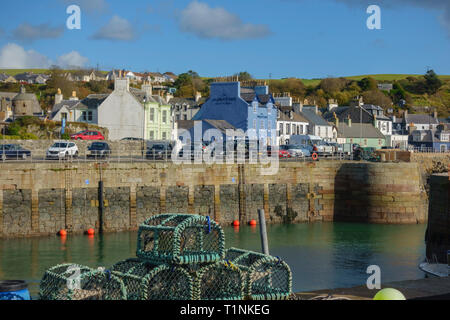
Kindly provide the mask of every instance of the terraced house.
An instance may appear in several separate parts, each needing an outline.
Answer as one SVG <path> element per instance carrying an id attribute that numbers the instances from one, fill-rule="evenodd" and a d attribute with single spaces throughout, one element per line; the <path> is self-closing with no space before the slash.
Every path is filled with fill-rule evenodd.
<path id="1" fill-rule="evenodd" d="M 145 104 L 145 120 L 146 126 L 145 135 L 145 139 L 150 140 L 171 140 L 174 138 L 173 133 L 174 129 L 174 124 L 173 117 L 171 111 L 171 106 L 163 97 L 151 94 L 151 84 L 144 84 L 142 87 L 145 92 L 150 93 L 147 97 Z"/>

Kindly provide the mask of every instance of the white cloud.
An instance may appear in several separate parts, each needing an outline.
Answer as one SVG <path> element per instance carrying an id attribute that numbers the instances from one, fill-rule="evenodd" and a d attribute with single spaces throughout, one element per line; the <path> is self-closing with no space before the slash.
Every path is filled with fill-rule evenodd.
<path id="1" fill-rule="evenodd" d="M 34 26 L 27 23 L 23 23 L 16 28 L 13 32 L 13 36 L 16 40 L 25 41 L 32 41 L 40 39 L 45 39 L 58 38 L 63 34 L 64 30 L 64 26 L 57 27 L 53 27 L 48 24 L 42 24 Z"/>
<path id="2" fill-rule="evenodd" d="M 135 33 L 131 23 L 127 20 L 116 15 L 111 18 L 111 19 L 108 23 L 95 33 L 92 37 L 92 39 L 99 40 L 108 40 L 127 41 L 131 41 L 135 39 Z"/>
<path id="3" fill-rule="evenodd" d="M 0 49 L 0 68 L 7 69 L 20 69 L 43 68 L 48 68 L 55 64 L 50 58 L 33 50 L 26 50 L 22 47 L 13 43 L 9 43 Z M 61 56 L 56 61 L 57 65 L 63 68 L 76 67 L 84 67 L 90 61 L 75 51 L 69 53 Z"/>
<path id="4" fill-rule="evenodd" d="M 223 8 L 212 8 L 206 3 L 196 1 L 192 1 L 181 13 L 179 24 L 182 31 L 192 33 L 201 38 L 216 38 L 224 40 L 230 40 L 256 38 L 260 38 L 268 36 L 271 33 L 269 29 L 266 25 L 260 25 L 244 23 L 238 15 L 229 12 Z"/>
<path id="5" fill-rule="evenodd" d="M 4 46 L 0 51 L 0 68 L 18 69 L 35 68 L 47 68 L 51 65 L 51 61 L 45 56 L 33 50 L 26 51 L 23 47 L 13 43 L 11 43 Z"/>
<path id="6" fill-rule="evenodd" d="M 73 51 L 71 52 L 63 55 L 58 58 L 56 63 L 59 67 L 64 68 L 78 68 L 83 67 L 87 65 L 89 61 L 89 59 L 80 55 L 77 51 Z"/>

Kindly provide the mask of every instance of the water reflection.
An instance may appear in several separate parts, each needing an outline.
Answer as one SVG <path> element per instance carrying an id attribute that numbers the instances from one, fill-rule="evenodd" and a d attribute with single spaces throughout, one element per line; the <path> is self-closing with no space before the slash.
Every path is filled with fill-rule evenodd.
<path id="1" fill-rule="evenodd" d="M 364 284 L 368 276 L 365 271 L 369 265 L 375 264 L 381 266 L 382 282 L 401 280 L 423 278 L 416 265 L 425 258 L 425 246 L 423 239 L 426 225 L 411 225 L 405 226 L 338 223 L 318 223 L 314 224 L 284 225 L 267 226 L 270 254 L 280 257 L 289 264 L 293 272 L 293 291 L 303 291 L 359 285 Z M 36 296 L 38 289 L 38 283 L 47 268 L 61 263 L 76 263 L 96 268 L 101 266 L 108 267 L 121 260 L 135 256 L 137 232 L 120 233 L 89 236 L 82 235 L 62 237 L 0 240 L 0 279 L 24 279 L 29 281 L 31 294 Z M 226 246 L 242 248 L 257 251 L 261 250 L 259 227 L 242 226 L 225 228 Z"/>

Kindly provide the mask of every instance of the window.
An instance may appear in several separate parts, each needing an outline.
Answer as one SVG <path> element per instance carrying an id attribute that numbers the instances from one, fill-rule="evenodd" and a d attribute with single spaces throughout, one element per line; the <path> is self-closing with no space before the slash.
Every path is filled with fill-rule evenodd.
<path id="1" fill-rule="evenodd" d="M 255 100 L 252 104 L 253 108 L 253 112 L 256 113 L 257 113 L 258 102 L 255 102 Z"/>
<path id="2" fill-rule="evenodd" d="M 286 124 L 286 134 L 289 135 L 290 135 L 290 124 Z"/>
<path id="3" fill-rule="evenodd" d="M 296 134 L 297 128 L 298 127 L 294 124 L 291 126 L 293 126 L 292 133 L 295 134 Z"/>
<path id="4" fill-rule="evenodd" d="M 284 134 L 283 131 L 284 126 L 283 123 L 280 123 L 279 126 L 279 131 L 280 135 L 283 135 Z"/>
<path id="5" fill-rule="evenodd" d="M 265 129 L 264 120 L 261 120 L 261 124 L 260 129 Z"/>
<path id="6" fill-rule="evenodd" d="M 445 153 L 447 150 L 447 146 L 445 145 L 440 145 L 440 152 Z"/>
<path id="7" fill-rule="evenodd" d="M 155 136 L 154 135 L 154 131 L 150 131 L 149 134 L 150 140 L 154 140 Z"/>
<path id="8" fill-rule="evenodd" d="M 150 108 L 150 122 L 154 122 L 155 114 L 155 110 L 154 108 Z"/>
<path id="9" fill-rule="evenodd" d="M 166 124 L 167 122 L 167 112 L 165 109 L 162 113 L 162 123 Z"/>
<path id="10" fill-rule="evenodd" d="M 167 134 L 168 133 L 164 132 L 162 134 L 162 140 L 166 140 L 167 138 Z"/>
<path id="11" fill-rule="evenodd" d="M 93 120 L 93 112 L 91 111 L 83 111 L 82 114 L 82 121 L 88 122 L 92 122 Z"/>
<path id="12" fill-rule="evenodd" d="M 272 121 L 268 120 L 268 130 L 271 130 L 272 129 L 271 122 Z"/>
<path id="13" fill-rule="evenodd" d="M 318 128 L 318 134 L 316 135 L 321 136 L 321 127 L 320 126 L 316 127 Z"/>
<path id="14" fill-rule="evenodd" d="M 183 115 L 183 120 L 187 120 L 187 115 Z"/>
<path id="15" fill-rule="evenodd" d="M 61 113 L 61 121 L 63 119 L 67 120 L 67 113 Z"/>
<path id="16" fill-rule="evenodd" d="M 176 120 L 181 120 L 180 117 L 180 115 L 178 113 L 176 116 Z"/>
<path id="17" fill-rule="evenodd" d="M 253 129 L 257 129 L 257 120 L 255 120 L 257 119 L 253 120 Z"/>

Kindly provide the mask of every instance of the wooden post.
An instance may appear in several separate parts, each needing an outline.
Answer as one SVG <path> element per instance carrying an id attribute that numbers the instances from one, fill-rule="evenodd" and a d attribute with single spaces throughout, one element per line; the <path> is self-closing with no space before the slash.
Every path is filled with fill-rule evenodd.
<path id="1" fill-rule="evenodd" d="M 265 213 L 263 209 L 259 209 L 258 211 L 260 230 L 261 242 L 262 248 L 262 252 L 267 255 L 269 255 L 269 251 L 267 233 L 266 226 Z"/>

